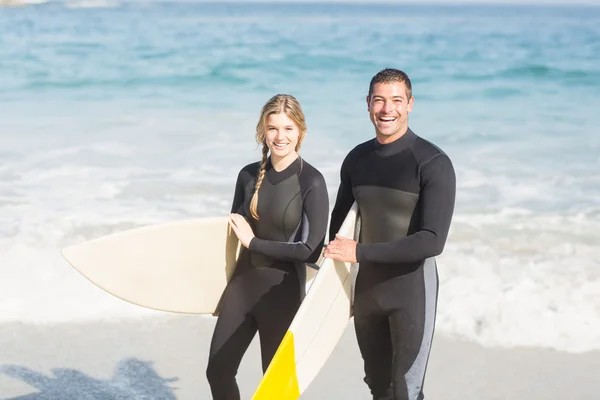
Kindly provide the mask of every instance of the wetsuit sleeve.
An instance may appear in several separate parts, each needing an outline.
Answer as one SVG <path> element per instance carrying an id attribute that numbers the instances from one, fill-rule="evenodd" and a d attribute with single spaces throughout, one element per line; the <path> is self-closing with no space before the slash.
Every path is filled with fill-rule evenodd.
<path id="1" fill-rule="evenodd" d="M 339 186 L 335 204 L 331 216 L 331 221 L 329 231 L 329 241 L 334 240 L 336 235 L 354 202 L 353 193 L 350 178 L 349 168 L 351 163 L 350 156 L 347 156 L 342 165 L 340 173 L 340 184 Z"/>
<path id="2" fill-rule="evenodd" d="M 454 209 L 455 201 L 456 184 L 455 171 L 449 158 L 445 155 L 439 155 L 425 165 L 421 173 L 422 183 L 420 195 L 421 206 L 420 217 L 420 227 L 416 233 L 389 242 L 365 244 L 358 244 L 356 252 L 358 262 L 398 263 L 420 261 L 441 254 L 445 245 Z"/>
<path id="3" fill-rule="evenodd" d="M 302 229 L 302 234 L 299 242 L 283 242 L 266 240 L 255 237 L 250 241 L 249 248 L 251 251 L 258 252 L 282 261 L 303 262 L 313 263 L 317 261 L 322 249 L 326 233 L 329 208 L 329 203 L 327 189 L 325 181 L 322 176 L 316 176 L 313 180 L 312 184 L 308 189 L 304 197 Z"/>
<path id="4" fill-rule="evenodd" d="M 233 201 L 231 209 L 231 213 L 236 213 L 241 215 L 247 218 L 248 217 L 245 212 L 244 207 L 245 185 L 243 177 L 244 171 L 242 170 L 239 174 L 236 182 Z"/>

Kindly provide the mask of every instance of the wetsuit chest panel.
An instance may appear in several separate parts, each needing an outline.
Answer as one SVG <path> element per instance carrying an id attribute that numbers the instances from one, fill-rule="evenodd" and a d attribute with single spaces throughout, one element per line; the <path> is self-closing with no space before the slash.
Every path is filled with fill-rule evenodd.
<path id="1" fill-rule="evenodd" d="M 387 187 L 373 186 L 354 186 L 353 191 L 354 197 L 358 203 L 361 217 L 361 227 L 360 242 L 365 243 L 373 243 L 390 241 L 398 238 L 407 236 L 419 198 L 418 194 L 403 191 Z"/>
<path id="2" fill-rule="evenodd" d="M 409 148 L 401 152 L 384 157 L 374 152 L 367 154 L 359 159 L 356 164 L 352 169 L 352 186 L 374 186 L 391 188 L 412 193 L 419 193 L 420 189 L 419 167 L 418 163 Z"/>
<path id="3" fill-rule="evenodd" d="M 303 204 L 301 196 L 299 183 L 297 175 L 293 175 L 285 180 L 276 184 L 272 184 L 269 180 L 264 179 L 259 192 L 258 212 L 261 219 L 255 221 L 256 235 L 261 238 L 266 240 L 283 241 L 289 241 L 292 235 L 301 221 Z"/>
<path id="4" fill-rule="evenodd" d="M 376 151 L 372 151 L 359 158 L 352 169 L 351 179 L 353 195 L 359 206 L 362 224 L 360 242 L 365 243 L 385 242 L 407 236 L 410 232 L 411 223 L 414 224 L 415 212 L 418 203 L 420 187 L 419 165 L 413 153 L 408 147 L 404 149 L 390 154 L 381 154 Z"/>
<path id="5" fill-rule="evenodd" d="M 303 204 L 299 182 L 297 175 L 293 175 L 280 182 L 273 183 L 265 177 L 259 190 L 258 212 L 260 217 L 259 221 L 253 220 L 254 230 L 256 236 L 262 239 L 276 241 L 287 242 L 293 240 L 302 220 Z M 251 258 L 252 264 L 258 267 L 264 267 L 269 266 L 276 261 L 269 257 L 258 253 L 251 253 Z"/>

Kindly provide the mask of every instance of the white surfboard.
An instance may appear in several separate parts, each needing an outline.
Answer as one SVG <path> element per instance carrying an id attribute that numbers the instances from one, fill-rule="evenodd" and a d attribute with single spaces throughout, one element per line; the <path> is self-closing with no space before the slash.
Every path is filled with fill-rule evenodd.
<path id="1" fill-rule="evenodd" d="M 73 267 L 94 284 L 112 295 L 139 306 L 159 310 L 179 313 L 212 314 L 216 311 L 223 292 L 234 271 L 240 248 L 239 241 L 229 225 L 227 217 L 185 220 L 137 228 L 113 234 L 62 249 L 62 255 Z M 306 267 L 308 285 L 317 272 L 312 268 Z"/>
<path id="2" fill-rule="evenodd" d="M 357 264 L 346 263 L 325 258 L 320 261 L 320 268 L 312 285 L 252 398 L 254 400 L 296 400 L 307 389 L 327 360 L 341 337 L 352 315 L 352 309 L 354 282 L 358 268 Z M 343 236 L 357 240 L 360 228 L 357 203 L 354 203 L 338 233 Z"/>

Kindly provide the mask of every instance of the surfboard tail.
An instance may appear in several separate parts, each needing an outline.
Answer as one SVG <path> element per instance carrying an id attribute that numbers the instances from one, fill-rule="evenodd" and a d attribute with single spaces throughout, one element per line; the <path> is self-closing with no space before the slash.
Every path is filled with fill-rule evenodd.
<path id="1" fill-rule="evenodd" d="M 274 399 L 287 400 L 297 400 L 300 396 L 300 392 L 296 368 L 296 355 L 294 339 L 294 332 L 288 331 L 281 343 L 255 393 L 251 400 L 270 400 Z"/>
<path id="2" fill-rule="evenodd" d="M 141 307 L 170 312 L 193 314 L 212 314 L 216 311 L 223 292 L 235 269 L 241 246 L 226 217 L 214 217 L 179 220 L 120 231 L 63 248 L 61 252 L 64 259 L 77 271 L 97 287 L 118 298 Z"/>

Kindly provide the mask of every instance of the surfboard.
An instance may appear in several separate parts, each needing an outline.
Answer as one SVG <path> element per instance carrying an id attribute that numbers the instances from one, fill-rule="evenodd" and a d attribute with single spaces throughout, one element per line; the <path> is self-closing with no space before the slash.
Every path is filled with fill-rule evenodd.
<path id="1" fill-rule="evenodd" d="M 342 335 L 352 315 L 352 307 L 354 282 L 359 265 L 324 258 L 320 260 L 320 268 L 306 296 L 252 398 L 254 400 L 276 399 L 281 400 L 296 400 L 308 387 L 330 356 Z M 360 229 L 360 221 L 358 215 L 358 205 L 354 203 L 337 234 L 357 240 Z"/>
<path id="2" fill-rule="evenodd" d="M 77 271 L 94 284 L 112 295 L 136 305 L 157 310 L 179 313 L 200 314 L 213 314 L 218 311 L 218 306 L 224 290 L 235 269 L 241 246 L 226 217 L 204 218 L 176 221 L 131 229 L 66 247 L 61 252 L 63 256 Z M 307 288 L 311 283 L 317 272 L 312 268 L 307 266 Z"/>

